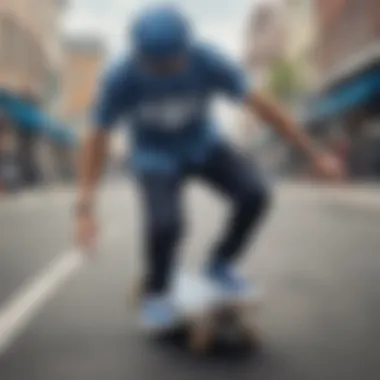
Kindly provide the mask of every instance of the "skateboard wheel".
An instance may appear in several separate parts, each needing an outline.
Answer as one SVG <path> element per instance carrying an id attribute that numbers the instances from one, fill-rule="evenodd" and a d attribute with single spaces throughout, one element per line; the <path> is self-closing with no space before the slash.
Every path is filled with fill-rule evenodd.
<path id="1" fill-rule="evenodd" d="M 246 345 L 247 345 L 254 348 L 258 348 L 260 345 L 260 340 L 257 329 L 255 327 L 251 326 L 243 325 L 242 328 L 242 335 Z"/>
<path id="2" fill-rule="evenodd" d="M 212 340 L 212 334 L 210 330 L 205 328 L 194 328 L 191 332 L 190 330 L 188 345 L 189 343 L 189 348 L 195 353 L 204 353 L 210 347 Z"/>

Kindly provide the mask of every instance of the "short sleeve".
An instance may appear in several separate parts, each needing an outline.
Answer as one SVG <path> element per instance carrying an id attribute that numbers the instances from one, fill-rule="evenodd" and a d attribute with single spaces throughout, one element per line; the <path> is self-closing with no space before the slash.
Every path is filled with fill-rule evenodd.
<path id="1" fill-rule="evenodd" d="M 242 68 L 237 64 L 224 55 L 220 53 L 213 47 L 204 48 L 204 58 L 212 84 L 215 90 L 225 94 L 235 100 L 243 100 L 247 95 L 251 89 L 250 86 L 250 80 Z"/>
<path id="2" fill-rule="evenodd" d="M 112 68 L 105 72 L 100 81 L 91 116 L 92 124 L 97 128 L 104 130 L 113 128 L 124 113 L 126 106 L 126 102 L 124 101 L 123 93 L 128 90 L 125 78 L 122 74 L 119 68 Z"/>

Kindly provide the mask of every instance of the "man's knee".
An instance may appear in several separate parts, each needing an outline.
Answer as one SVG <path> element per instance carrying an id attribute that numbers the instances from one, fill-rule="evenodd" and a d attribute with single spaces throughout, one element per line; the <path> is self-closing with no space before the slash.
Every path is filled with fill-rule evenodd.
<path id="1" fill-rule="evenodd" d="M 251 185 L 244 190 L 240 195 L 238 202 L 242 212 L 248 215 L 253 218 L 258 217 L 265 213 L 270 207 L 271 197 L 269 189 L 263 185 Z"/>
<path id="2" fill-rule="evenodd" d="M 182 230 L 182 224 L 179 218 L 174 216 L 169 215 L 165 215 L 154 219 L 151 224 L 151 232 L 153 236 L 157 239 L 162 240 L 167 240 L 176 239 L 180 234 Z"/>

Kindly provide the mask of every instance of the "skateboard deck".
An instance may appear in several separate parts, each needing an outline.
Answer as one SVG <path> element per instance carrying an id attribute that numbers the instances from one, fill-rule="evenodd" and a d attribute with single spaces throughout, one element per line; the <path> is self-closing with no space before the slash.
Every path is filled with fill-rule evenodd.
<path id="1" fill-rule="evenodd" d="M 179 316 L 177 321 L 170 329 L 165 331 L 164 334 L 174 334 L 180 331 L 184 334 L 187 347 L 196 352 L 201 353 L 207 351 L 218 342 L 222 342 L 232 345 L 249 347 L 258 345 L 258 335 L 256 329 L 252 323 L 252 313 L 249 313 L 258 306 L 260 298 L 258 295 L 249 295 L 243 299 L 229 298 L 222 294 L 214 284 L 202 275 L 190 272 L 179 271 L 173 280 L 171 292 L 171 298 Z"/>

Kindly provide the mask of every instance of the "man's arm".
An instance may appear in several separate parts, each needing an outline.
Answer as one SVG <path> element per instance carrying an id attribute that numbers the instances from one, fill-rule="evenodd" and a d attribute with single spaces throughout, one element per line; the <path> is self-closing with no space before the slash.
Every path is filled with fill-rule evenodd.
<path id="1" fill-rule="evenodd" d="M 319 174 L 331 178 L 340 178 L 343 174 L 343 170 L 338 160 L 334 157 L 319 149 L 311 138 L 307 135 L 293 118 L 274 101 L 265 95 L 255 93 L 249 96 L 246 102 L 248 108 L 260 116 L 260 117 L 269 124 L 280 134 L 293 144 L 311 160 Z"/>
<path id="2" fill-rule="evenodd" d="M 308 136 L 307 134 L 303 132 L 301 128 L 286 111 L 270 98 L 261 94 L 253 94 L 248 100 L 248 107 L 256 113 L 263 120 L 267 122 L 280 134 L 292 143 L 293 143 L 309 158 L 315 160 L 319 155 L 319 151 L 312 140 Z"/>
<path id="3" fill-rule="evenodd" d="M 82 213 L 92 212 L 93 203 L 94 203 L 95 190 L 103 168 L 106 159 L 109 137 L 109 133 L 98 128 L 92 128 L 85 139 L 79 159 L 78 172 L 78 194 L 77 207 L 79 213 L 84 212 Z"/>
<path id="4" fill-rule="evenodd" d="M 91 210 L 94 200 L 95 189 L 103 167 L 107 151 L 110 133 L 116 125 L 117 121 L 123 112 L 123 94 L 121 93 L 123 89 L 120 72 L 113 67 L 112 70 L 108 70 L 100 82 L 98 93 L 95 99 L 91 117 L 93 125 L 84 141 L 79 159 L 78 168 L 78 193 L 77 206 L 79 211 Z"/>
<path id="5" fill-rule="evenodd" d="M 94 213 L 95 195 L 97 186 L 106 158 L 109 137 L 107 132 L 95 127 L 90 131 L 83 144 L 79 159 L 78 168 L 78 194 L 77 202 L 75 206 L 75 243 L 78 248 L 82 249 L 84 253 L 92 253 L 96 246 L 97 230 L 97 220 Z"/>
<path id="6" fill-rule="evenodd" d="M 129 87 L 125 82 L 124 66 L 117 66 L 106 72 L 100 83 L 98 93 L 95 100 L 91 119 L 93 126 L 85 140 L 80 155 L 78 165 L 78 196 L 76 205 L 75 226 L 75 239 L 78 246 L 86 251 L 92 251 L 95 245 L 97 232 L 96 219 L 94 212 L 95 195 L 98 182 L 105 162 L 108 149 L 110 132 L 117 126 L 117 122 L 124 112 L 126 101 L 126 93 Z"/>

